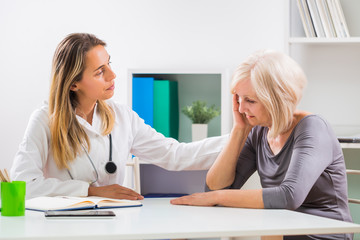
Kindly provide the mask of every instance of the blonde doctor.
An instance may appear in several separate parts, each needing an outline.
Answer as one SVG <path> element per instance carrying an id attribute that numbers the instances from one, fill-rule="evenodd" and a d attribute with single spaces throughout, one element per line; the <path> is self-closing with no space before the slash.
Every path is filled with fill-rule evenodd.
<path id="1" fill-rule="evenodd" d="M 33 113 L 30 119 L 22 142 L 16 155 L 11 171 L 11 175 L 14 180 L 24 180 L 27 184 L 27 197 L 64 195 L 73 196 L 96 196 L 129 199 L 143 199 L 141 195 L 123 186 L 125 165 L 130 153 L 144 160 L 170 170 L 181 170 L 190 169 L 197 170 L 210 168 L 226 141 L 225 137 L 215 137 L 188 144 L 180 143 L 173 139 L 165 137 L 146 124 L 137 114 L 127 107 L 109 100 L 114 94 L 116 76 L 110 66 L 110 57 L 105 48 L 105 42 L 90 34 L 77 33 L 68 35 L 58 46 L 53 57 L 49 102 Z"/>

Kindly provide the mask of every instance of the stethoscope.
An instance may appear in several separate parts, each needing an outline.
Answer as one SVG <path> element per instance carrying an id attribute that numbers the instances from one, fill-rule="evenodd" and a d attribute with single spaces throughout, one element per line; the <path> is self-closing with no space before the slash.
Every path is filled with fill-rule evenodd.
<path id="1" fill-rule="evenodd" d="M 115 173 L 117 169 L 117 165 L 112 161 L 112 137 L 110 133 L 109 136 L 109 160 L 105 165 L 105 169 L 106 173 L 110 174 L 114 174 Z M 92 184 L 98 181 L 99 175 L 97 170 L 92 160 L 84 146 L 82 146 L 86 155 L 92 166 L 94 170 L 97 178 L 89 183 Z M 69 170 L 68 168 L 67 171 L 69 175 L 72 180 L 74 179 Z"/>

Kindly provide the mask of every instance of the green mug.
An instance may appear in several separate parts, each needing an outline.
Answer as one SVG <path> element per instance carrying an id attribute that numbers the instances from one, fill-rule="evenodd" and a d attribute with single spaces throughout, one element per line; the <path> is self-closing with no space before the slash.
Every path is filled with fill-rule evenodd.
<path id="1" fill-rule="evenodd" d="M 13 181 L 11 182 L 1 182 L 1 215 L 4 216 L 24 216 L 25 214 L 25 203 L 26 183 L 23 181 Z"/>

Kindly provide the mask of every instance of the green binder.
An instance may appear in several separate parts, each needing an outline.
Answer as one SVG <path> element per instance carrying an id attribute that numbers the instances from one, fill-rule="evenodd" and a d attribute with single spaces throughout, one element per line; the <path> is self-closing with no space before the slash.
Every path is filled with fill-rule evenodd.
<path id="1" fill-rule="evenodd" d="M 157 131 L 161 133 L 166 137 L 170 137 L 178 139 L 179 131 L 179 115 L 178 92 L 178 85 L 176 81 L 162 80 L 154 80 L 153 111 L 153 126 Z"/>

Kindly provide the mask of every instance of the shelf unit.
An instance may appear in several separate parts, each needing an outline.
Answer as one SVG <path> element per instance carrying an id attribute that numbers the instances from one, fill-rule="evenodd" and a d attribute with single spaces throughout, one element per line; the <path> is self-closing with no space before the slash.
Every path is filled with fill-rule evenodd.
<path id="1" fill-rule="evenodd" d="M 303 99 L 299 107 L 302 109 L 322 115 L 333 125 L 335 132 L 339 135 L 345 136 L 343 132 L 336 130 L 340 126 L 353 126 L 353 132 L 349 132 L 350 135 L 360 134 L 360 110 L 358 110 L 358 89 L 360 89 L 360 52 L 360 17 L 358 13 L 360 10 L 360 1 L 354 0 L 340 0 L 347 23 L 351 37 L 347 38 L 306 38 L 297 5 L 296 0 L 286 0 L 286 10 L 285 51 L 302 66 L 308 78 L 308 85 L 305 91 Z M 356 144 L 343 144 L 342 148 L 358 148 Z"/>
<path id="2" fill-rule="evenodd" d="M 185 69 L 128 69 L 127 72 L 128 100 L 128 105 L 132 107 L 132 78 L 135 76 L 153 76 L 158 79 L 164 79 L 178 81 L 179 85 L 179 111 L 183 106 L 185 104 L 190 105 L 192 100 L 191 99 L 197 100 L 204 100 L 204 98 L 208 98 L 209 93 L 207 91 L 205 87 L 209 87 L 204 85 L 194 85 L 194 89 L 189 89 L 189 80 L 199 81 L 201 83 L 206 83 L 206 76 L 210 76 L 214 80 L 213 76 L 218 76 L 219 83 L 217 89 L 213 89 L 213 91 L 218 91 L 214 94 L 220 96 L 217 106 L 220 105 L 221 114 L 220 119 L 220 130 L 218 131 L 219 135 L 227 134 L 231 131 L 232 123 L 231 103 L 230 84 L 231 80 L 229 70 L 221 70 L 207 69 L 203 70 Z M 196 96 L 186 96 L 190 101 L 183 99 L 183 94 L 181 88 L 190 90 L 193 92 L 198 92 L 200 99 Z M 187 143 L 190 140 L 185 139 Z M 208 102 L 209 105 L 211 102 Z"/>
<path id="3" fill-rule="evenodd" d="M 358 98 L 360 86 L 360 17 L 360 1 L 356 0 L 340 0 L 351 37 L 347 38 L 306 38 L 297 5 L 296 0 L 285 0 L 286 6 L 285 21 L 286 25 L 285 36 L 285 51 L 296 61 L 302 66 L 308 79 L 308 84 L 301 102 L 298 108 L 319 114 L 328 120 L 333 127 L 337 135 L 343 136 L 360 135 L 360 109 L 357 107 L 360 101 Z M 341 143 L 348 168 L 359 169 L 359 154 L 360 144 L 352 143 Z M 359 198 L 360 192 L 357 181 L 353 177 L 348 177 L 349 197 Z M 358 205 L 350 204 L 350 208 L 354 222 L 360 223 L 360 209 Z M 360 239 L 360 235 L 356 234 L 354 239 Z"/>
<path id="4" fill-rule="evenodd" d="M 177 81 L 179 93 L 179 112 L 184 105 L 189 105 L 196 100 L 205 100 L 208 105 L 215 104 L 218 108 L 220 105 L 221 116 L 214 119 L 209 122 L 209 137 L 226 134 L 231 131 L 232 123 L 230 84 L 230 76 L 229 71 L 225 70 L 207 69 L 203 70 L 185 69 L 127 69 L 128 105 L 132 107 L 132 81 L 133 77 L 154 77 L 155 79 L 164 80 Z M 142 194 L 150 194 L 154 193 L 171 194 L 179 193 L 184 194 L 188 194 L 204 190 L 205 179 L 207 171 L 169 171 L 153 165 L 144 163 L 140 159 L 140 178 Z M 180 112 L 179 127 L 179 142 L 191 142 L 191 121 L 185 115 Z"/>
<path id="5" fill-rule="evenodd" d="M 285 0 L 286 7 L 285 20 L 285 50 L 290 53 L 292 44 L 334 44 L 338 45 L 359 44 L 360 46 L 360 23 L 359 25 L 360 18 L 358 13 L 360 9 L 358 0 L 340 0 L 344 13 L 350 33 L 351 37 L 347 38 L 309 38 L 305 37 L 305 34 L 301 20 L 296 3 L 297 0 Z"/>

